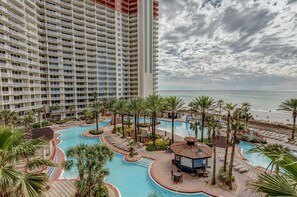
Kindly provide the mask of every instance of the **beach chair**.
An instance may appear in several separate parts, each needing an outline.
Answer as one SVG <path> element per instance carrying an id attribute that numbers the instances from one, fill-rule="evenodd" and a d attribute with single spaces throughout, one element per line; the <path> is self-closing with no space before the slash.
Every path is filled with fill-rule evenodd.
<path id="1" fill-rule="evenodd" d="M 245 167 L 242 168 L 238 170 L 240 173 L 245 173 L 249 171 L 249 169 Z"/>
<path id="2" fill-rule="evenodd" d="M 238 171 L 242 168 L 244 168 L 244 166 L 243 165 L 239 165 L 233 168 L 235 169 L 233 170 Z"/>

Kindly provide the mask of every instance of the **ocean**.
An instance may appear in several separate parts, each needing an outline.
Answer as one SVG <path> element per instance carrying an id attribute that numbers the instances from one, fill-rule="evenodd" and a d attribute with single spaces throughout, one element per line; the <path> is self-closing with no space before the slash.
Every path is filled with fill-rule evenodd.
<path id="1" fill-rule="evenodd" d="M 244 102 L 250 102 L 251 106 L 251 112 L 254 118 L 264 120 L 275 122 L 292 123 L 292 114 L 284 112 L 278 111 L 279 105 L 283 101 L 290 98 L 297 98 L 297 91 L 253 91 L 243 90 L 245 91 L 237 90 L 178 90 L 159 90 L 158 93 L 163 96 L 176 96 L 182 98 L 187 105 L 191 101 L 196 97 L 204 95 L 212 97 L 217 100 L 221 99 L 227 102 L 231 102 L 240 106 Z"/>

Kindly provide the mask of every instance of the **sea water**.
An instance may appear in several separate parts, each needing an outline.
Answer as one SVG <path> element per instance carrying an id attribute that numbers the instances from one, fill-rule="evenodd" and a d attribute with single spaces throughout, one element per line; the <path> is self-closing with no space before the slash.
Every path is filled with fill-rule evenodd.
<path id="1" fill-rule="evenodd" d="M 235 90 L 215 90 L 217 91 L 211 90 L 160 90 L 159 94 L 163 96 L 176 96 L 182 98 L 185 102 L 187 104 L 192 101 L 196 97 L 203 95 L 212 97 L 217 100 L 221 99 L 228 103 L 231 102 L 240 106 L 244 102 L 250 102 L 251 106 L 251 113 L 255 119 L 260 119 L 270 121 L 274 121 L 286 123 L 292 123 L 292 114 L 290 113 L 282 112 L 277 110 L 280 104 L 287 99 L 293 98 L 297 98 L 297 91 L 251 91 L 243 90 L 245 91 Z"/>

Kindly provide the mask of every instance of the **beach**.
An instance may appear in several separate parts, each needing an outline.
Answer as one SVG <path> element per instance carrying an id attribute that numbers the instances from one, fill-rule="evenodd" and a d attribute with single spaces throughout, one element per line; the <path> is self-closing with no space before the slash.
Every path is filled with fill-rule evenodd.
<path id="1" fill-rule="evenodd" d="M 277 111 L 281 102 L 287 99 L 292 98 L 297 98 L 297 91 L 262 91 L 240 90 L 159 90 L 158 93 L 163 96 L 176 96 L 181 98 L 185 101 L 186 105 L 190 102 L 196 97 L 204 95 L 206 96 L 210 96 L 217 100 L 221 99 L 227 102 L 231 102 L 240 106 L 244 102 L 250 102 L 251 106 L 251 114 L 253 115 L 254 119 L 267 121 L 270 122 L 278 122 L 287 124 L 292 122 L 292 114 L 280 111 Z"/>

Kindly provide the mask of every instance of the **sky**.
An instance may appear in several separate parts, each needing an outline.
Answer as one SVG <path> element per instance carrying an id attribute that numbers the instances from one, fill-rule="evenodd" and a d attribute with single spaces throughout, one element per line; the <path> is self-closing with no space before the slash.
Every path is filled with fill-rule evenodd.
<path id="1" fill-rule="evenodd" d="M 159 68 L 159 90 L 264 90 L 297 90 L 297 0 L 159 0 Z"/>

